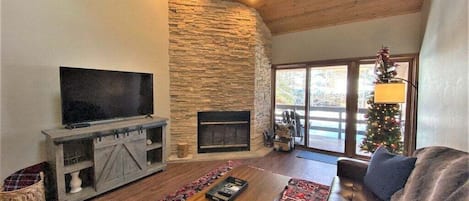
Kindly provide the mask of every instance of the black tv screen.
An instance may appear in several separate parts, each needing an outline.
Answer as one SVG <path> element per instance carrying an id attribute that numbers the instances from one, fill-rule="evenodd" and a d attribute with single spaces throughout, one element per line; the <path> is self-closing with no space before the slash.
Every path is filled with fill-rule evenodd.
<path id="1" fill-rule="evenodd" d="M 62 124 L 67 125 L 82 123 L 87 123 L 95 121 L 107 120 L 153 114 L 153 74 L 145 73 L 114 71 L 66 67 L 60 67 L 60 83 L 62 114 Z"/>

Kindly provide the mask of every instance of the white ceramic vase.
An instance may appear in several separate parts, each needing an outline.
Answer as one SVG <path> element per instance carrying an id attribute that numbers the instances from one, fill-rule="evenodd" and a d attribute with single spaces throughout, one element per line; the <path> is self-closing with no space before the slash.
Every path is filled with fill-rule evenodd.
<path id="1" fill-rule="evenodd" d="M 78 171 L 70 173 L 71 177 L 70 185 L 69 185 L 71 189 L 70 192 L 71 193 L 76 193 L 81 191 L 82 189 L 81 187 L 82 181 L 79 176 L 80 171 Z"/>

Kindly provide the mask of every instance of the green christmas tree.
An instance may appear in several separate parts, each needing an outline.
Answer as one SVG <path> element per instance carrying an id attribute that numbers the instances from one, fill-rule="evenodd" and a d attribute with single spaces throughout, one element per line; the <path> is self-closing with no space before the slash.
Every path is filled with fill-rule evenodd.
<path id="1" fill-rule="evenodd" d="M 382 104 L 374 103 L 374 93 L 372 93 L 367 102 L 369 105 L 367 114 L 365 114 L 365 118 L 367 118 L 367 128 L 365 137 L 360 145 L 362 151 L 374 153 L 377 148 L 382 145 L 385 145 L 388 150 L 393 153 L 402 154 L 403 150 L 403 146 L 399 119 L 401 113 L 399 104 Z M 392 79 L 397 75 L 397 67 L 399 66 L 390 60 L 389 49 L 390 48 L 384 47 L 377 54 L 375 69 L 376 79 L 375 83 L 382 83 L 397 82 Z"/>

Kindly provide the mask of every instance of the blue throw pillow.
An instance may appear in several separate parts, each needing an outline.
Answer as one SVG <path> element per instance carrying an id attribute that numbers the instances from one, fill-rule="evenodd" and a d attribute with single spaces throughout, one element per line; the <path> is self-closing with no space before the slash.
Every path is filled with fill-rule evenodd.
<path id="1" fill-rule="evenodd" d="M 408 178 L 414 167 L 417 158 L 408 157 L 389 153 L 385 147 L 381 145 L 375 152 L 372 156 L 368 167 L 367 172 L 364 178 L 364 183 L 366 187 L 370 189 L 373 193 L 383 200 L 390 200 L 391 196 L 397 191 L 402 188 L 403 188 Z"/>

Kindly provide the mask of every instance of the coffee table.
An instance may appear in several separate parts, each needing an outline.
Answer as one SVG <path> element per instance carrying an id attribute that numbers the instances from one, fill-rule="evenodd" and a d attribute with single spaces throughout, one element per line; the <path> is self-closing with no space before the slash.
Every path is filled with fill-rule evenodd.
<path id="1" fill-rule="evenodd" d="M 281 193 L 285 187 L 288 183 L 290 177 L 282 175 L 277 174 L 257 168 L 245 165 L 243 165 L 235 168 L 222 177 L 218 179 L 211 185 L 199 192 L 189 198 L 188 201 L 209 201 L 205 197 L 205 193 L 213 187 L 225 179 L 226 177 L 231 176 L 248 181 L 248 187 L 239 195 L 234 199 L 241 201 L 271 201 L 275 200 L 279 198 Z"/>

